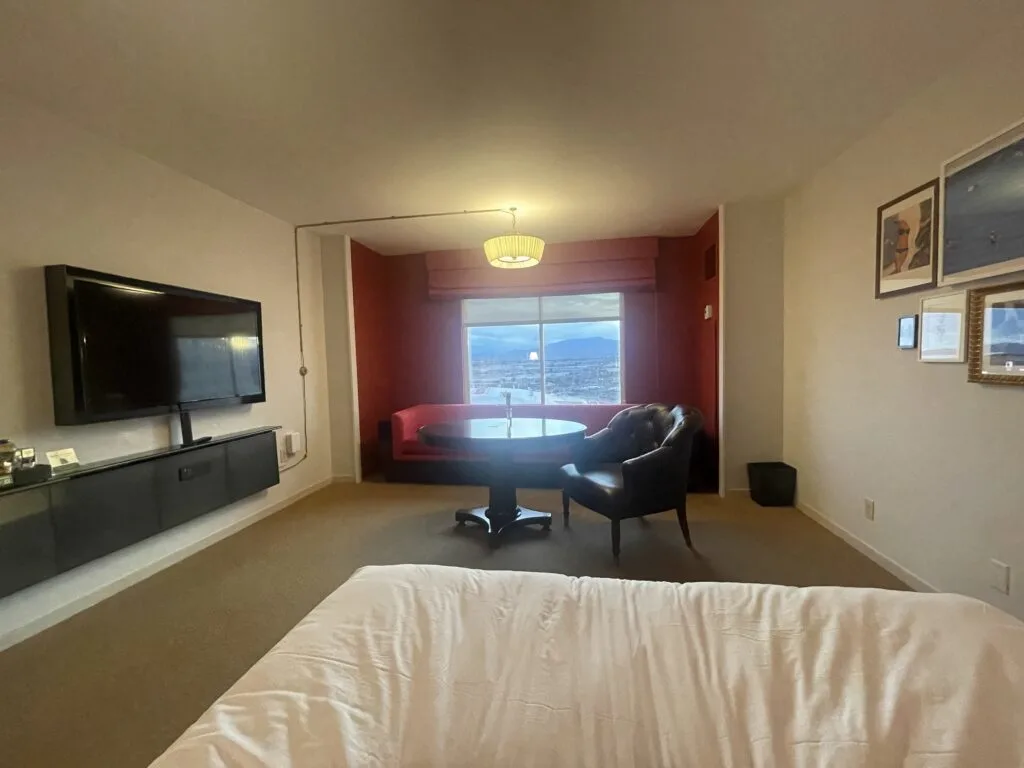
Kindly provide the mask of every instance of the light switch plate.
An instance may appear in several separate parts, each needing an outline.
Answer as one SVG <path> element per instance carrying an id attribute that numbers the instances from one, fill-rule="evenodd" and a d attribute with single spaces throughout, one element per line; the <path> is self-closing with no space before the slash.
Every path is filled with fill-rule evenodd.
<path id="1" fill-rule="evenodd" d="M 1007 564 L 995 559 L 990 559 L 991 572 L 990 577 L 990 586 L 1000 592 L 1008 595 L 1010 592 L 1010 566 Z"/>

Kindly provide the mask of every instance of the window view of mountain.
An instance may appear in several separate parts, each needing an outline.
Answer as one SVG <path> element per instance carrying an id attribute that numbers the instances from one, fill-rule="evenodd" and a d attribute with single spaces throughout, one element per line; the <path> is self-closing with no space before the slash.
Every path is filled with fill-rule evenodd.
<path id="1" fill-rule="evenodd" d="M 542 401 L 550 403 L 612 403 L 621 401 L 620 370 L 620 322 L 616 321 L 551 323 L 544 325 L 544 350 L 540 349 L 540 324 L 470 327 L 468 331 L 470 374 L 470 403 L 501 403 L 504 391 L 510 391 L 515 403 L 538 403 Z"/>
<path id="2" fill-rule="evenodd" d="M 545 359 L 549 361 L 555 360 L 617 358 L 619 354 L 619 338 L 587 337 L 588 338 L 571 339 L 545 344 Z"/>
<path id="3" fill-rule="evenodd" d="M 614 321 L 544 324 L 545 356 L 549 359 L 576 359 L 618 357 L 619 352 L 619 321 Z M 531 353 L 538 354 L 540 334 L 539 324 L 475 327 L 470 329 L 470 350 L 473 358 L 483 360 L 529 360 Z"/>
<path id="4" fill-rule="evenodd" d="M 545 344 L 545 360 L 555 360 L 617 358 L 619 354 L 619 342 L 617 338 L 589 337 Z M 471 350 L 473 358 L 478 360 L 529 361 L 532 355 L 538 355 L 538 347 L 536 343 L 531 346 L 514 349 L 506 349 L 508 345 L 488 340 L 480 343 L 474 337 Z"/>

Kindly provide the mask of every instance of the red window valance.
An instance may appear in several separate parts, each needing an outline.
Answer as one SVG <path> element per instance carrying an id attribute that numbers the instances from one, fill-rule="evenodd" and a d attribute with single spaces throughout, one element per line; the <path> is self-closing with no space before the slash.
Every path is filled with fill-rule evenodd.
<path id="1" fill-rule="evenodd" d="M 497 269 L 487 263 L 482 248 L 462 250 L 429 252 L 425 254 L 429 297 L 445 299 L 525 296 L 622 291 L 651 290 L 655 289 L 658 242 L 656 236 L 554 244 L 546 246 L 541 264 L 527 269 Z"/>

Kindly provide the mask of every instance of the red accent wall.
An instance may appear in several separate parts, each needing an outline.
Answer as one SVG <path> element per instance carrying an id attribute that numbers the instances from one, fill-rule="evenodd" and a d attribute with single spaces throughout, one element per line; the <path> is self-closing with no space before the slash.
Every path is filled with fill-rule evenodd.
<path id="1" fill-rule="evenodd" d="M 392 278 L 389 259 L 353 240 L 351 246 L 354 327 L 357 371 L 358 416 L 363 474 L 370 474 L 378 468 L 377 439 L 377 420 L 392 412 L 394 374 L 392 326 L 390 314 L 392 304 L 390 300 Z"/>
<path id="2" fill-rule="evenodd" d="M 389 419 L 394 411 L 422 403 L 453 403 L 462 401 L 461 305 L 457 300 L 442 301 L 430 300 L 427 293 L 427 273 L 424 255 L 384 256 L 353 240 L 351 245 L 354 318 L 361 455 L 363 474 L 372 474 L 379 467 L 378 422 Z"/>
<path id="3" fill-rule="evenodd" d="M 695 373 L 691 350 L 696 341 L 696 303 L 697 299 L 696 264 L 691 237 L 658 238 L 657 289 L 652 292 L 623 293 L 623 309 L 624 399 L 628 402 L 675 402 L 693 404 L 695 392 Z"/>
<path id="4" fill-rule="evenodd" d="M 623 293 L 622 314 L 622 344 L 623 398 L 625 402 L 639 403 L 654 402 L 658 401 L 660 358 L 659 353 L 661 331 L 659 327 L 657 311 L 660 297 L 654 292 Z"/>
<path id="5" fill-rule="evenodd" d="M 696 375 L 700 360 L 693 358 L 701 309 L 699 305 L 699 264 L 691 237 L 681 238 L 664 238 L 659 241 L 658 280 L 657 296 L 658 300 L 657 322 L 662 333 L 658 346 L 661 361 L 658 380 L 660 397 L 681 403 L 696 405 Z"/>
<path id="6" fill-rule="evenodd" d="M 721 265 L 719 247 L 719 219 L 717 211 L 692 238 L 699 267 L 698 274 L 700 278 L 698 300 L 701 311 L 694 352 L 700 363 L 696 370 L 694 404 L 701 409 L 705 417 L 705 430 L 717 447 L 718 427 L 718 356 L 719 318 L 719 282 Z M 704 261 L 709 249 L 713 249 L 714 278 L 704 280 Z M 712 306 L 713 317 L 709 320 L 703 320 L 703 308 L 706 304 Z"/>
<path id="7" fill-rule="evenodd" d="M 394 336 L 394 367 L 393 411 L 423 403 L 459 403 L 463 401 L 461 304 L 460 300 L 430 300 L 427 291 L 427 272 L 424 253 L 405 256 L 385 257 L 392 265 L 392 280 L 389 300 Z M 390 411 L 381 417 L 390 417 Z"/>
<path id="8" fill-rule="evenodd" d="M 427 255 L 382 256 L 353 240 L 352 267 L 359 402 L 359 416 L 364 474 L 378 468 L 377 422 L 388 419 L 394 411 L 421 403 L 455 403 L 463 401 L 461 301 L 428 299 Z M 706 415 L 706 431 L 713 441 L 717 439 L 717 349 L 718 279 L 704 280 L 706 249 L 718 246 L 717 213 L 692 237 L 658 238 L 657 290 L 624 293 L 623 310 L 624 401 L 631 402 L 678 402 L 696 406 Z M 572 244 L 576 251 L 600 247 L 596 242 Z M 704 304 L 712 304 L 714 320 L 703 320 Z"/>

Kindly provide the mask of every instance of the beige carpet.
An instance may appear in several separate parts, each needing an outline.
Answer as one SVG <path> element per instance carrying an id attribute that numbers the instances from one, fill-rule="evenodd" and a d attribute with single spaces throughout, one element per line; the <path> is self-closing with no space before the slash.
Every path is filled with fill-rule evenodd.
<path id="1" fill-rule="evenodd" d="M 415 562 L 483 568 L 554 571 L 568 574 L 679 581 L 714 580 L 905 588 L 903 584 L 794 509 L 761 509 L 747 500 L 691 496 L 690 528 L 699 556 L 686 549 L 673 513 L 623 523 L 621 565 L 616 567 L 611 558 L 608 522 L 574 505 L 572 528 L 563 531 L 559 514 L 550 534 L 528 529 L 512 535 L 501 549 L 489 551 L 477 528 L 453 528 L 453 509 L 486 503 L 486 489 L 366 484 L 332 486 L 131 588 L 0 655 L 0 766 L 16 768 L 129 768 L 147 765 L 305 614 L 361 565 Z M 539 509 L 560 510 L 557 491 L 522 491 L 519 502 Z"/>

